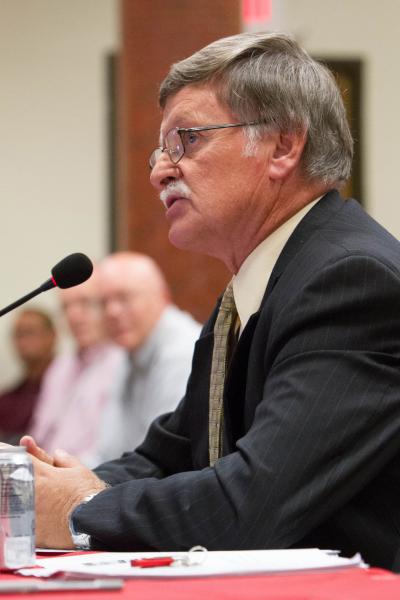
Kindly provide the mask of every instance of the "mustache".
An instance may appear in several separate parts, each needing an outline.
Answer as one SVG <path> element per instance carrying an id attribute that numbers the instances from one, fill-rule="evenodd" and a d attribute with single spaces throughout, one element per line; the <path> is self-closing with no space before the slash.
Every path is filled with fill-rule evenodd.
<path id="1" fill-rule="evenodd" d="M 166 188 L 163 189 L 159 195 L 161 201 L 166 208 L 166 201 L 169 196 L 173 194 L 177 194 L 186 198 L 191 198 L 191 191 L 189 187 L 185 183 L 181 181 L 173 181 L 168 184 Z"/>

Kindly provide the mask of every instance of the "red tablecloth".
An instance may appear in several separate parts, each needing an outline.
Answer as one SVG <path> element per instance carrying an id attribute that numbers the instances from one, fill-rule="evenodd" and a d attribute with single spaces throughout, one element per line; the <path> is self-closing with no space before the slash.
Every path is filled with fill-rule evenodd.
<path id="1" fill-rule="evenodd" d="M 368 570 L 358 569 L 347 569 L 338 571 L 280 575 L 199 578 L 195 579 L 156 580 L 148 579 L 127 579 L 122 590 L 113 592 L 107 591 L 90 591 L 78 592 L 34 593 L 35 600 L 47 599 L 78 600 L 86 598 L 93 600 L 119 599 L 156 600 L 400 600 L 400 576 L 380 569 L 373 568 Z M 26 594 L 2 595 L 1 598 L 27 598 L 33 596 Z M 0 581 L 11 577 L 8 575 L 0 575 Z"/>

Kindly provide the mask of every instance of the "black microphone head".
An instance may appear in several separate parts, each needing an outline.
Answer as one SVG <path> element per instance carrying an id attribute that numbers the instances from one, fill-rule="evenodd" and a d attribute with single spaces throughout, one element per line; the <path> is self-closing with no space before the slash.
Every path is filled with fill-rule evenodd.
<path id="1" fill-rule="evenodd" d="M 74 253 L 67 256 L 54 266 L 51 271 L 53 281 L 58 287 L 63 289 L 75 286 L 80 284 L 87 280 L 91 275 L 93 271 L 93 265 L 90 259 L 83 253 Z"/>

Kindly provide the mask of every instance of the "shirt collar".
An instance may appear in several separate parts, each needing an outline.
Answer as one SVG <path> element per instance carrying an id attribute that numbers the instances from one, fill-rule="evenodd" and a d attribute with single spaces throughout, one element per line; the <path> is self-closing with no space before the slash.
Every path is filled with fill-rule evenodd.
<path id="1" fill-rule="evenodd" d="M 320 199 L 321 196 L 305 206 L 277 229 L 257 246 L 245 260 L 241 266 L 237 274 L 233 278 L 233 290 L 235 302 L 241 325 L 240 331 L 243 331 L 251 315 L 255 313 L 259 308 L 272 271 L 279 256 L 292 233 L 303 218 Z"/>

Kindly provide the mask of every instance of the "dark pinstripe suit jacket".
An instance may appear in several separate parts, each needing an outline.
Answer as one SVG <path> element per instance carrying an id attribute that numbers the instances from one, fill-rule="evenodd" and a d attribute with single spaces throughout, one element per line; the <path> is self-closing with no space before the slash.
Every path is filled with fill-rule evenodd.
<path id="1" fill-rule="evenodd" d="M 212 549 L 284 548 L 311 545 L 340 549 L 348 554 L 359 550 L 369 563 L 396 569 L 400 561 L 400 244 L 353 201 L 344 202 L 334 190 L 316 204 L 295 230 L 277 262 L 258 313 L 252 316 L 240 339 L 230 367 L 225 392 L 225 427 L 224 456 L 213 469 L 207 467 L 208 387 L 216 310 L 206 325 L 196 346 L 187 392 L 176 412 L 155 420 L 143 445 L 135 452 L 101 466 L 95 471 L 112 486 L 73 512 L 76 529 L 92 534 L 95 546 L 118 550 L 153 549 L 187 549 L 197 543 Z"/>

